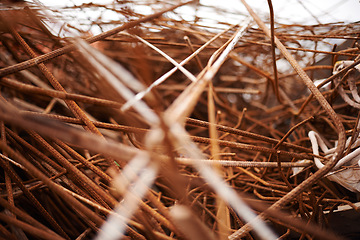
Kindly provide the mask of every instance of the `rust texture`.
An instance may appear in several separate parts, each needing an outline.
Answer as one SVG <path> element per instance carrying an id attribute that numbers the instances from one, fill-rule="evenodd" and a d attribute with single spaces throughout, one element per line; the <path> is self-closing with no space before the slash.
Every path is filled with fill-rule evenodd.
<path id="1" fill-rule="evenodd" d="M 0 207 L 0 237 L 10 239 L 193 239 L 338 239 L 346 239 L 354 236 L 333 228 L 335 211 L 345 206 L 358 213 L 358 191 L 331 180 L 332 175 L 340 176 L 344 171 L 353 171 L 360 185 L 359 165 L 355 156 L 359 132 L 359 97 L 357 88 L 360 72 L 359 23 L 322 23 L 315 15 L 316 25 L 279 22 L 271 0 L 263 2 L 268 15 L 259 15 L 243 0 L 244 9 L 232 11 L 203 5 L 200 1 L 118 1 L 105 5 L 92 3 L 46 10 L 44 6 L 12 1 L 0 3 Z M 94 12 L 101 15 L 96 20 L 83 21 L 75 14 Z M 314 141 L 320 145 L 324 143 L 331 151 L 314 152 Z M 105 232 L 113 226 L 120 231 L 112 237 Z M 106 15 L 117 14 L 119 20 L 107 20 Z M 239 19 L 228 22 L 215 15 Z M 247 215 L 246 209 L 251 209 L 252 215 Z M 202 15 L 204 9 L 211 14 Z M 323 168 L 313 162 L 320 161 Z"/>

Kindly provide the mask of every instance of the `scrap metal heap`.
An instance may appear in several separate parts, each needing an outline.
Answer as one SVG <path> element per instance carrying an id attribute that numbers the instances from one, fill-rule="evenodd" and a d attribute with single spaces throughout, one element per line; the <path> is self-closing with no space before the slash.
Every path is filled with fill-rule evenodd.
<path id="1" fill-rule="evenodd" d="M 199 2 L 159 1 L 115 1 L 105 5 L 91 3 L 67 7 L 48 8 L 40 5 L 2 3 L 0 11 L 0 207 L 0 237 L 11 239 L 167 239 L 317 239 L 359 238 L 359 229 L 332 227 L 346 221 L 336 214 L 342 209 L 358 210 L 357 200 L 360 189 L 359 154 L 359 116 L 360 98 L 358 94 L 359 74 L 359 45 L 360 24 L 356 23 L 332 23 L 312 25 L 286 24 L 272 21 L 272 14 L 259 16 L 248 6 L 247 11 L 228 10 L 204 5 Z M 91 12 L 97 14 L 98 18 L 89 18 Z M 111 13 L 118 17 L 109 20 Z M 229 22 L 222 19 L 229 15 Z"/>

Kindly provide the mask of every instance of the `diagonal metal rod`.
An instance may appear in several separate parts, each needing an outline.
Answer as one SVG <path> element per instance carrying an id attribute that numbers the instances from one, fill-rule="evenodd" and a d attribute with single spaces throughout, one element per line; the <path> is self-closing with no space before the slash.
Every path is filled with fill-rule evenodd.
<path id="1" fill-rule="evenodd" d="M 76 46 L 74 44 L 70 44 L 66 46 L 53 51 L 17 64 L 7 67 L 0 69 L 0 78 L 10 74 L 32 67 L 36 65 L 57 57 L 72 51 L 76 50 Z M 149 21 L 160 16 L 165 13 L 173 10 L 177 8 L 188 4 L 194 1 L 194 0 L 178 4 L 164 10 L 144 17 L 124 24 L 118 27 L 102 33 L 95 36 L 84 39 L 89 43 L 93 43 L 102 40 L 119 32 L 133 27 L 141 23 Z"/>

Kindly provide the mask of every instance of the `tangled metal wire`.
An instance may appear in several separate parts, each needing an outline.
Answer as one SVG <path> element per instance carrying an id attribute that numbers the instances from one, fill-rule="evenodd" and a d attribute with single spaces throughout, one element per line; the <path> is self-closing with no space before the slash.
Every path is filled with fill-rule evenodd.
<path id="1" fill-rule="evenodd" d="M 358 155 L 359 115 L 358 111 L 359 49 L 357 44 L 360 28 L 358 23 L 330 23 L 313 25 L 285 24 L 275 21 L 272 3 L 268 1 L 270 17 L 258 16 L 246 2 L 241 0 L 246 10 L 237 12 L 208 6 L 198 1 L 114 1 L 110 4 L 92 3 L 52 9 L 38 4 L 2 5 L 0 11 L 0 137 L 0 195 L 0 236 L 9 239 L 220 239 L 339 239 L 357 236 L 358 232 L 333 227 L 344 219 L 333 219 L 339 209 L 349 208 L 358 211 L 359 172 Z M 90 12 L 98 14 L 98 18 L 88 17 Z M 118 20 L 106 18 L 115 13 Z M 203 15 L 203 9 L 210 11 L 210 15 Z M 223 21 L 222 16 L 229 16 L 230 21 Z"/>

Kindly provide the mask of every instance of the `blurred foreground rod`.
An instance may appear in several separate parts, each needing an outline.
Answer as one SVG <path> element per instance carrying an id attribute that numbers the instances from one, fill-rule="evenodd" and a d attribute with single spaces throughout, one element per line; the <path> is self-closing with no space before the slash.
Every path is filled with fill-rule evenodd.
<path id="1" fill-rule="evenodd" d="M 7 75 L 12 74 L 19 71 L 27 69 L 36 65 L 57 57 L 72 51 L 76 50 L 76 46 L 74 44 L 70 44 L 58 49 L 42 55 L 17 64 L 0 69 L 0 77 L 3 77 Z M 194 0 L 191 1 L 183 2 L 163 10 L 146 16 L 137 20 L 131 21 L 120 26 L 105 32 L 99 34 L 95 36 L 89 37 L 84 40 L 89 43 L 93 43 L 106 38 L 124 30 L 131 28 L 141 23 L 146 22 L 159 17 L 165 13 L 173 10 L 180 7 L 188 4 L 194 2 Z"/>
<path id="2" fill-rule="evenodd" d="M 141 152 L 141 150 L 107 139 L 106 140 L 94 134 L 82 131 L 74 127 L 42 116 L 29 114 L 19 111 L 12 105 L 4 101 L 0 100 L 0 120 L 13 125 L 26 129 L 34 130 L 41 135 L 55 138 L 70 144 L 82 147 L 88 149 L 116 158 L 116 160 L 127 161 L 133 158 L 137 153 Z M 122 159 L 118 159 L 120 155 Z"/>
<path id="3" fill-rule="evenodd" d="M 205 159 L 203 153 L 194 143 L 184 128 L 183 124 L 195 105 L 194 105 L 205 88 L 213 78 L 227 58 L 230 53 L 251 24 L 251 19 L 246 19 L 239 27 L 232 37 L 217 51 L 211 56 L 205 73 L 198 76 L 198 80 L 193 82 L 164 113 L 163 123 L 167 125 L 167 129 L 172 143 L 179 153 L 190 157 L 194 159 Z M 238 195 L 233 188 L 223 181 L 222 177 L 211 167 L 198 161 L 194 161 L 194 166 L 205 180 L 221 198 L 225 200 L 244 221 L 250 223 L 255 231 L 263 240 L 274 240 L 278 238 L 276 234 L 256 215 Z M 136 95 L 130 91 L 123 74 L 117 74 L 116 70 L 122 69 L 122 67 L 91 47 L 83 41 L 77 41 L 80 52 L 88 59 L 90 65 L 95 69 L 99 76 L 103 76 L 114 89 L 127 101 Z M 152 128 L 148 134 L 147 132 L 146 148 L 152 149 L 154 145 L 162 143 L 165 133 L 160 126 L 161 122 L 161 118 L 149 108 L 145 102 L 141 101 L 137 101 L 134 106 L 134 110 L 136 110 Z M 128 76 L 132 79 L 132 83 L 139 81 L 134 77 Z M 113 224 L 107 224 L 110 230 Z"/>

